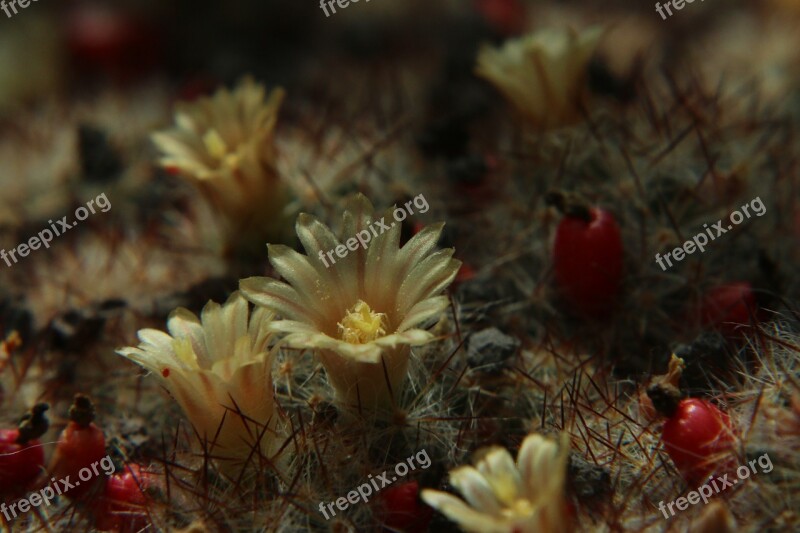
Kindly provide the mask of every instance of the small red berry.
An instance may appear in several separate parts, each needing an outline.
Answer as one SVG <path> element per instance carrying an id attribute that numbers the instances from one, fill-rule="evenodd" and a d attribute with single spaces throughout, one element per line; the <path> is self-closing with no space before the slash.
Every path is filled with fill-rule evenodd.
<path id="1" fill-rule="evenodd" d="M 757 306 L 755 295 L 752 286 L 749 282 L 735 282 L 712 288 L 704 295 L 700 303 L 698 313 L 700 322 L 704 327 L 717 329 L 727 336 L 735 335 L 743 330 L 743 325 L 749 326 L 755 317 Z"/>
<path id="2" fill-rule="evenodd" d="M 44 452 L 38 437 L 47 431 L 49 424 L 43 413 L 50 407 L 46 404 L 36 404 L 29 414 L 24 415 L 17 429 L 0 429 L 0 494 L 14 494 L 18 492 L 24 492 L 44 470 Z"/>
<path id="3" fill-rule="evenodd" d="M 119 9 L 99 4 L 82 4 L 70 9 L 64 22 L 67 48 L 79 70 L 93 74 L 103 74 L 114 80 L 123 82 L 130 81 L 146 73 L 158 63 L 159 50 L 161 38 L 158 32 L 143 20 Z"/>
<path id="4" fill-rule="evenodd" d="M 729 416 L 707 400 L 695 398 L 683 398 L 678 385 L 685 367 L 684 361 L 673 354 L 670 360 L 668 373 L 655 377 L 652 385 L 647 388 L 647 395 L 652 405 L 659 413 L 667 418 L 662 430 L 662 439 L 665 448 L 679 471 L 687 482 L 693 485 L 703 483 L 709 475 L 723 473 L 735 467 L 733 454 L 734 436 Z"/>
<path id="5" fill-rule="evenodd" d="M 380 493 L 380 498 L 383 505 L 383 512 L 382 517 L 384 526 L 393 531 L 400 531 L 408 533 L 424 532 L 428 530 L 428 526 L 433 514 L 433 509 L 424 504 L 419 497 L 419 485 L 417 481 L 410 481 L 389 488 Z"/>
<path id="6" fill-rule="evenodd" d="M 520 0 L 474 0 L 475 6 L 477 10 L 491 27 L 500 34 L 506 36 L 516 35 L 522 33 L 525 28 L 527 15 L 524 3 Z"/>
<path id="7" fill-rule="evenodd" d="M 69 411 L 70 422 L 61 434 L 49 467 L 50 476 L 58 481 L 70 476 L 69 480 L 75 487 L 61 492 L 67 494 L 71 498 L 80 498 L 98 483 L 98 477 L 92 467 L 94 463 L 94 470 L 106 454 L 103 432 L 92 421 L 94 417 L 94 407 L 88 397 L 79 394 L 75 396 L 74 402 Z M 81 479 L 81 470 L 85 471 Z"/>
<path id="8" fill-rule="evenodd" d="M 571 210 L 566 210 L 567 214 L 559 224 L 556 233 L 553 252 L 555 280 L 566 302 L 580 315 L 596 318 L 606 315 L 613 310 L 621 284 L 623 271 L 623 248 L 619 227 L 612 214 L 604 209 L 594 207 Z"/>
<path id="9" fill-rule="evenodd" d="M 97 499 L 94 507 L 95 525 L 99 530 L 111 530 L 125 532 L 132 532 L 144 530 L 148 525 L 146 505 L 147 497 L 144 491 L 153 484 L 152 475 L 141 470 L 140 465 L 132 464 L 125 467 L 124 473 L 115 474 L 107 479 L 102 496 Z"/>
<path id="10" fill-rule="evenodd" d="M 688 398 L 680 401 L 676 410 L 664 424 L 662 438 L 666 450 L 676 466 L 689 484 L 700 484 L 713 474 L 719 474 L 728 469 L 734 442 L 730 420 L 728 415 L 706 400 L 695 398 Z"/>

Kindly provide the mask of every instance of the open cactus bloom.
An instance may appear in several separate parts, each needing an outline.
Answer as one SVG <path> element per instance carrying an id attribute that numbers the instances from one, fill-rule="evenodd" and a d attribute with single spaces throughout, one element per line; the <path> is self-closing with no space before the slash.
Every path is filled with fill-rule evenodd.
<path id="1" fill-rule="evenodd" d="M 450 472 L 449 481 L 464 497 L 466 502 L 448 493 L 432 490 L 423 490 L 421 496 L 425 502 L 444 514 L 464 531 L 480 533 L 566 533 L 572 530 L 564 493 L 569 446 L 566 438 L 559 444 L 552 440 L 537 434 L 531 434 L 525 438 L 518 453 L 516 464 L 506 448 L 494 447 L 483 450 L 475 466 L 462 466 Z"/>
<path id="2" fill-rule="evenodd" d="M 476 74 L 488 80 L 497 88 L 527 121 L 542 129 L 556 128 L 574 123 L 580 118 L 580 99 L 584 89 L 587 66 L 602 33 L 601 28 L 592 28 L 580 33 L 568 28 L 560 29 L 549 28 L 507 41 L 500 49 L 486 45 L 478 52 Z"/>
<path id="3" fill-rule="evenodd" d="M 281 318 L 270 325 L 270 330 L 287 334 L 284 340 L 290 347 L 316 350 L 340 402 L 351 407 L 379 410 L 390 406 L 397 399 L 407 372 L 410 347 L 428 343 L 434 336 L 420 327 L 439 316 L 448 305 L 448 299 L 440 293 L 453 281 L 461 263 L 452 259 L 453 249 L 433 251 L 443 228 L 441 223 L 424 228 L 403 246 L 399 246 L 401 225 L 392 222 L 391 210 L 382 218 L 374 216 L 373 205 L 360 193 L 350 200 L 343 217 L 343 235 L 345 239 L 370 233 L 369 227 L 378 220 L 392 226 L 384 232 L 374 231 L 366 249 L 361 245 L 326 266 L 322 259 L 325 253 L 342 247 L 342 243 L 329 228 L 310 215 L 300 214 L 296 225 L 297 233 L 308 255 L 303 255 L 283 245 L 269 245 L 269 260 L 286 282 L 258 276 L 242 280 L 239 288 L 249 300 L 278 314 Z"/>
<path id="4" fill-rule="evenodd" d="M 207 444 L 209 454 L 227 475 L 238 476 L 248 462 L 271 461 L 280 444 L 275 435 L 276 418 L 272 388 L 271 369 L 275 347 L 270 348 L 271 335 L 267 327 L 274 315 L 263 309 L 257 309 L 250 315 L 248 302 L 236 291 L 223 306 L 210 301 L 204 308 L 200 319 L 188 310 L 180 308 L 172 312 L 166 324 L 170 334 L 154 329 L 139 330 L 138 335 L 141 342 L 139 346 L 120 349 L 118 353 L 151 371 L 178 402 L 199 436 Z"/>
<path id="5" fill-rule="evenodd" d="M 274 165 L 276 154 L 273 137 L 279 110 L 285 94 L 282 88 L 273 89 L 266 98 L 265 88 L 248 77 L 242 80 L 234 90 L 220 89 L 213 96 L 201 98 L 192 103 L 180 103 L 176 106 L 175 125 L 167 130 L 152 134 L 153 142 L 162 153 L 159 163 L 168 171 L 188 178 L 225 217 L 222 221 L 232 237 L 253 227 L 263 228 L 266 234 L 277 232 L 284 219 L 283 211 L 289 199 L 286 185 L 280 180 Z"/>

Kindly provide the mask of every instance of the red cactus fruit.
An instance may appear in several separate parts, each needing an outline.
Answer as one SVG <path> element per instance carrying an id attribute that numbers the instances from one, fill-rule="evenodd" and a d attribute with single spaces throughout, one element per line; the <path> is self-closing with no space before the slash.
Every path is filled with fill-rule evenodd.
<path id="1" fill-rule="evenodd" d="M 106 481 L 103 493 L 96 501 L 94 508 L 95 525 L 97 529 L 105 531 L 134 532 L 144 530 L 148 525 L 147 512 L 145 506 L 147 502 L 146 489 L 153 484 L 153 475 L 143 471 L 139 465 L 132 464 L 125 467 L 124 472 L 109 477 Z"/>
<path id="2" fill-rule="evenodd" d="M 558 225 L 554 243 L 553 255 L 555 279 L 564 299 L 576 314 L 593 318 L 605 317 L 614 309 L 621 284 L 623 272 L 623 247 L 618 224 L 611 213 L 598 207 L 587 208 L 576 206 L 562 209 L 567 214 Z"/>
<path id="3" fill-rule="evenodd" d="M 382 521 L 385 527 L 393 531 L 400 531 L 408 533 L 426 532 L 433 515 L 433 509 L 424 504 L 419 497 L 419 485 L 417 481 L 409 481 L 389 488 L 380 493 L 380 499 L 383 505 Z"/>
<path id="4" fill-rule="evenodd" d="M 62 483 L 59 487 L 64 487 L 58 494 L 65 494 L 71 498 L 79 498 L 87 494 L 98 482 L 100 477 L 97 471 L 98 466 L 106 454 L 103 432 L 92 422 L 94 418 L 94 408 L 90 399 L 83 395 L 77 394 L 69 411 L 70 422 L 61 434 L 49 468 L 50 476 L 56 479 L 56 484 L 62 480 L 68 480 L 66 486 Z"/>
<path id="5" fill-rule="evenodd" d="M 727 336 L 735 335 L 747 329 L 743 325 L 748 327 L 756 316 L 757 306 L 755 295 L 751 283 L 744 281 L 725 284 L 715 287 L 706 292 L 701 301 L 698 308 L 699 320 L 704 327 L 717 329 Z"/>
<path id="6" fill-rule="evenodd" d="M 30 414 L 26 414 L 20 421 L 18 428 L 12 429 L 0 429 L 0 494 L 12 494 L 26 490 L 44 470 L 44 451 L 38 438 L 48 430 L 49 423 L 43 413 L 50 407 L 46 404 L 42 403 L 33 407 Z"/>

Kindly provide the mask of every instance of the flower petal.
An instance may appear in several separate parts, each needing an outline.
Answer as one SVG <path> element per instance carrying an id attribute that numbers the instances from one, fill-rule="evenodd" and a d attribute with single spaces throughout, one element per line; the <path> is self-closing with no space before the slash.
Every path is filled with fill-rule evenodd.
<path id="1" fill-rule="evenodd" d="M 210 301 L 202 310 L 201 317 L 205 339 L 205 346 L 210 360 L 214 361 L 233 356 L 233 350 L 238 340 L 247 335 L 248 306 L 247 302 L 238 292 L 234 292 L 223 306 Z"/>
<path id="2" fill-rule="evenodd" d="M 506 506 L 511 506 L 518 499 L 522 492 L 521 481 L 520 475 L 512 457 L 505 448 L 495 447 L 490 450 L 477 465 L 478 470 L 485 478 L 492 488 L 496 497 Z"/>
<path id="3" fill-rule="evenodd" d="M 266 277 L 251 277 L 240 280 L 240 291 L 248 300 L 273 312 L 285 319 L 296 320 L 312 323 L 321 328 L 326 320 L 311 307 L 304 305 L 296 290 L 286 283 Z"/>
<path id="4" fill-rule="evenodd" d="M 560 490 L 564 479 L 569 447 L 564 442 L 564 449 L 560 450 L 557 443 L 538 434 L 532 434 L 525 438 L 518 453 L 517 462 L 517 468 L 520 473 L 524 492 L 530 501 L 534 502 L 548 494 L 548 489 L 555 487 Z"/>
<path id="5" fill-rule="evenodd" d="M 457 488 L 471 506 L 482 513 L 499 514 L 501 510 L 501 506 L 493 491 L 491 486 L 488 482 L 478 470 L 471 466 L 462 466 L 450 472 L 449 480 L 452 485 Z"/>
<path id="6" fill-rule="evenodd" d="M 477 533 L 509 533 L 510 529 L 502 522 L 491 516 L 478 512 L 470 507 L 461 500 L 448 493 L 426 489 L 421 492 L 421 497 L 423 501 L 443 514 L 452 521 L 458 524 L 462 530 Z"/>
<path id="7" fill-rule="evenodd" d="M 343 304 L 356 299 L 356 276 L 352 269 L 344 268 L 335 268 L 334 264 L 329 264 L 326 268 L 325 263 L 330 263 L 331 259 L 327 258 L 324 262 L 318 257 L 322 254 L 333 251 L 341 244 L 330 229 L 313 216 L 305 214 L 300 214 L 296 224 L 297 234 L 309 257 L 309 261 L 316 270 L 318 275 L 335 294 L 337 300 Z M 336 260 L 341 262 L 341 257 Z"/>
<path id="8" fill-rule="evenodd" d="M 412 307 L 405 316 L 403 321 L 396 328 L 396 332 L 402 332 L 409 328 L 418 326 L 426 322 L 433 317 L 438 317 L 451 304 L 446 296 L 437 296 L 420 301 Z"/>
<path id="9" fill-rule="evenodd" d="M 461 262 L 451 258 L 454 251 L 452 248 L 438 251 L 419 262 L 408 275 L 398 290 L 398 305 L 397 312 L 399 316 L 405 316 L 412 305 L 427 298 L 437 295 L 452 282 L 459 270 Z"/>

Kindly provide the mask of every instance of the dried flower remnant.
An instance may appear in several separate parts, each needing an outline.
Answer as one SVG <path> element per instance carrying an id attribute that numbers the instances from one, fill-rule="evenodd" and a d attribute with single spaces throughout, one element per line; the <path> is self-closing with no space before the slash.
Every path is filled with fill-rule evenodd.
<path id="1" fill-rule="evenodd" d="M 547 28 L 506 42 L 501 48 L 485 46 L 478 52 L 476 74 L 492 83 L 528 121 L 538 128 L 551 129 L 577 122 L 580 117 L 580 100 L 584 88 L 588 62 L 596 47 L 602 32 L 601 28 L 591 28 L 580 33 L 568 28 L 560 29 Z"/>
<path id="2" fill-rule="evenodd" d="M 424 490 L 421 497 L 424 501 L 458 524 L 464 531 L 486 533 L 557 533 L 570 531 L 571 521 L 567 512 L 564 490 L 569 446 L 566 438 L 559 444 L 552 440 L 537 434 L 530 434 L 523 442 L 518 453 L 516 464 L 506 448 L 492 447 L 484 451 L 475 466 L 462 466 L 450 472 L 450 483 L 463 494 L 466 502 L 448 493 L 432 490 Z"/>
<path id="3" fill-rule="evenodd" d="M 13 352 L 23 344 L 20 335 L 16 330 L 12 330 L 0 344 L 0 374 L 6 368 Z"/>
<path id="4" fill-rule="evenodd" d="M 286 282 L 260 277 L 246 278 L 240 282 L 241 291 L 250 301 L 273 311 L 283 319 L 271 324 L 272 331 L 286 333 L 285 343 L 295 348 L 317 350 L 340 403 L 369 410 L 387 407 L 398 397 L 407 371 L 410 347 L 430 342 L 434 335 L 418 327 L 440 314 L 448 305 L 448 299 L 440 293 L 454 280 L 461 263 L 452 258 L 453 248 L 432 252 L 443 228 L 443 223 L 426 227 L 401 248 L 399 244 L 401 225 L 395 224 L 374 238 L 367 249 L 356 248 L 328 268 L 318 259 L 320 253 L 343 245 L 330 229 L 311 215 L 300 214 L 296 226 L 298 235 L 308 255 L 303 255 L 283 245 L 269 245 L 270 262 Z M 363 195 L 356 195 L 344 214 L 343 236 L 356 235 L 378 220 L 371 204 Z"/>
<path id="5" fill-rule="evenodd" d="M 176 111 L 174 128 L 154 133 L 151 138 L 163 154 L 159 162 L 169 173 L 178 174 L 191 180 L 211 203 L 221 211 L 226 219 L 220 222 L 225 225 L 230 239 L 235 241 L 242 233 L 249 234 L 257 227 L 265 235 L 273 236 L 280 233 L 285 220 L 283 213 L 288 201 L 287 190 L 275 169 L 276 152 L 273 137 L 279 109 L 285 95 L 282 88 L 273 89 L 266 97 L 265 87 L 246 77 L 234 90 L 220 89 L 213 96 L 202 98 L 192 103 L 178 103 Z"/>
<path id="6" fill-rule="evenodd" d="M 180 308 L 172 312 L 167 323 L 169 334 L 153 329 L 140 330 L 138 334 L 141 342 L 138 348 L 130 347 L 118 350 L 119 354 L 150 370 L 176 399 L 200 436 L 208 441 L 210 455 L 216 458 L 223 471 L 236 476 L 244 466 L 256 444 L 263 458 L 272 459 L 277 449 L 275 435 L 276 417 L 274 410 L 271 370 L 275 347 L 270 347 L 271 334 L 266 329 L 274 315 L 263 309 L 256 309 L 250 314 L 247 301 L 236 291 L 223 306 L 210 301 L 203 309 L 200 319 L 188 310 Z"/>

